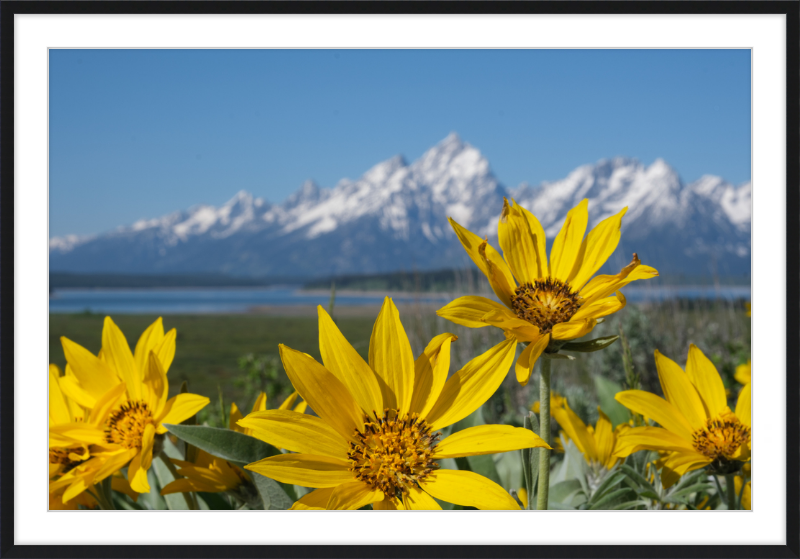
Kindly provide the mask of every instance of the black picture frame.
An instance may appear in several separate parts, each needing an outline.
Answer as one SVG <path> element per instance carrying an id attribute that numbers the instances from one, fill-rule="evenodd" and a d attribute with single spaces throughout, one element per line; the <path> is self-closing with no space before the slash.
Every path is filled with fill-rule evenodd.
<path id="1" fill-rule="evenodd" d="M 800 558 L 800 409 L 797 404 L 800 393 L 800 320 L 800 296 L 800 72 L 800 3 L 793 1 L 634 1 L 575 1 L 571 2 L 459 1 L 446 2 L 358 1 L 255 2 L 187 1 L 65 1 L 3 1 L 0 10 L 0 259 L 0 556 L 11 558 L 79 557 L 96 558 L 147 557 L 151 559 L 179 557 L 215 558 L 220 557 L 355 558 L 378 557 L 451 558 L 519 558 L 526 557 L 593 558 L 631 557 L 732 558 Z M 472 546 L 371 545 L 221 546 L 182 545 L 178 546 L 131 545 L 59 546 L 15 545 L 14 460 L 14 340 L 15 301 L 14 240 L 14 105 L 14 16 L 18 14 L 379 14 L 502 14 L 517 13 L 550 14 L 565 12 L 583 14 L 786 14 L 786 145 L 787 149 L 786 234 L 787 319 L 786 324 L 786 407 L 787 411 L 786 468 L 787 474 L 786 545 L 716 546 L 661 545 L 645 546 L 579 546 L 567 545 L 519 546 L 476 545 Z"/>

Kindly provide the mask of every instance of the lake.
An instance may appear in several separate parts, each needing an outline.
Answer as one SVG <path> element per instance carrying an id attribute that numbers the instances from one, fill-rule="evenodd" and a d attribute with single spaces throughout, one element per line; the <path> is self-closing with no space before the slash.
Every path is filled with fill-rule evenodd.
<path id="1" fill-rule="evenodd" d="M 78 313 L 82 312 L 124 314 L 153 313 L 168 314 L 243 313 L 259 306 L 312 306 L 321 305 L 327 309 L 330 297 L 329 293 L 304 291 L 297 287 L 251 288 L 80 289 L 55 290 L 50 298 L 49 307 L 51 313 Z M 629 302 L 654 302 L 680 298 L 697 299 L 750 300 L 751 291 L 749 286 L 729 286 L 717 288 L 710 286 L 657 286 L 653 287 L 629 287 L 623 291 Z M 380 304 L 385 296 L 381 293 L 361 293 L 355 294 L 346 292 L 336 295 L 336 306 L 355 306 Z M 450 294 L 409 294 L 393 294 L 393 299 L 400 304 L 421 301 L 443 306 L 454 297 Z"/>

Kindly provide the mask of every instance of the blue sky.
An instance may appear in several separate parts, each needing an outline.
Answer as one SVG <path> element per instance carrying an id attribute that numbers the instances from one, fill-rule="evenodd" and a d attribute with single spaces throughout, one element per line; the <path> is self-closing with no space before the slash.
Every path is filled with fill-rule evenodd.
<path id="1" fill-rule="evenodd" d="M 377 163 L 399 153 L 412 161 L 453 131 L 485 153 L 497 178 L 507 186 L 562 178 L 579 165 L 618 155 L 636 157 L 648 164 L 661 156 L 688 182 L 712 173 L 737 184 L 750 180 L 750 50 L 50 50 L 50 235 L 98 233 L 143 218 L 155 217 L 199 203 L 220 205 L 242 188 L 273 202 L 281 202 L 309 178 L 328 188 L 344 177 L 355 178 Z"/>

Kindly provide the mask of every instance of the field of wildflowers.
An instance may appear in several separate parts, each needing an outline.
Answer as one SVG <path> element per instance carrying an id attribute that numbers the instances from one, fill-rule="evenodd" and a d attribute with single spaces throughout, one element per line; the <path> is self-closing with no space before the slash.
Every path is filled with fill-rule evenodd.
<path id="1" fill-rule="evenodd" d="M 170 391 L 170 368 L 181 349 L 176 329 L 166 331 L 160 318 L 145 328 L 133 349 L 111 316 L 103 321 L 101 350 L 96 354 L 66 337 L 60 338 L 66 366 L 50 365 L 49 404 L 49 492 L 51 509 L 270 509 L 274 510 L 633 509 L 750 509 L 751 486 L 749 308 L 693 306 L 673 313 L 628 307 L 622 289 L 631 282 L 658 277 L 657 262 L 642 263 L 637 254 L 615 275 L 597 275 L 619 243 L 624 210 L 589 230 L 586 199 L 570 211 L 548 254 L 543 229 L 536 217 L 517 204 L 505 202 L 498 226 L 499 249 L 450 220 L 469 257 L 485 276 L 490 293 L 468 293 L 435 310 L 420 307 L 405 317 L 389 297 L 376 316 L 367 347 L 357 348 L 331 312 L 318 308 L 318 342 L 308 348 L 300 336 L 278 340 L 280 363 L 250 355 L 240 362 L 246 372 L 241 409 L 224 394 L 193 394 L 191 373 Z M 709 321 L 711 313 L 730 315 L 725 322 Z"/>

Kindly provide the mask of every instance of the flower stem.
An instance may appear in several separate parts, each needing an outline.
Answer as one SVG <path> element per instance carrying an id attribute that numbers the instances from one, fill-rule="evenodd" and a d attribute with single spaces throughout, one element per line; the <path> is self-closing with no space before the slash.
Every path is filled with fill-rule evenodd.
<path id="1" fill-rule="evenodd" d="M 549 446 L 550 442 L 550 383 L 551 363 L 550 359 L 545 358 L 541 359 L 540 384 L 540 415 L 539 419 L 540 427 L 540 436 Z M 547 510 L 549 501 L 550 449 L 541 448 L 539 456 L 539 468 L 537 506 L 537 510 Z"/>
<path id="2" fill-rule="evenodd" d="M 727 503 L 729 510 L 736 510 L 736 496 L 734 480 L 734 474 L 727 474 L 725 477 L 726 481 Z"/>

